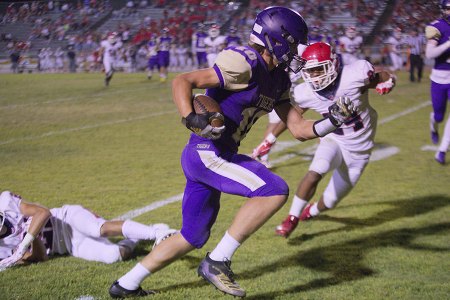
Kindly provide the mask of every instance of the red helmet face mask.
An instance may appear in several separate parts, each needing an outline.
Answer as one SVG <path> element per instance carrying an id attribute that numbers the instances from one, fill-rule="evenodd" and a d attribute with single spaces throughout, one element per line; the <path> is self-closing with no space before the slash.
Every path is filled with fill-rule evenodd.
<path id="1" fill-rule="evenodd" d="M 324 89 L 330 85 L 338 77 L 339 61 L 336 54 L 328 43 L 318 42 L 308 46 L 302 54 L 302 59 L 306 61 L 306 62 L 301 72 L 302 77 L 305 82 L 309 84 L 313 91 L 319 91 Z"/>

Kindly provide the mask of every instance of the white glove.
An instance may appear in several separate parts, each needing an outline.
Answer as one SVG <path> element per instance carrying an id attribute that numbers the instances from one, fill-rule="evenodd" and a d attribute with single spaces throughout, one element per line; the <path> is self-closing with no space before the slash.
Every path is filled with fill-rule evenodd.
<path id="1" fill-rule="evenodd" d="M 0 261 L 0 271 L 3 271 L 8 268 L 13 266 L 19 261 L 20 261 L 27 251 L 31 243 L 34 239 L 33 235 L 29 233 L 27 233 L 23 240 L 16 248 L 14 252 L 11 256 Z"/>
<path id="2" fill-rule="evenodd" d="M 376 92 L 381 95 L 387 94 L 392 91 L 392 90 L 395 86 L 395 77 L 391 77 L 390 79 L 384 82 L 378 83 L 376 87 Z"/>
<path id="3" fill-rule="evenodd" d="M 329 113 L 329 117 L 332 123 L 337 127 L 344 123 L 352 118 L 357 111 L 356 105 L 352 102 L 350 98 L 346 96 L 340 96 L 334 104 L 328 107 Z"/>

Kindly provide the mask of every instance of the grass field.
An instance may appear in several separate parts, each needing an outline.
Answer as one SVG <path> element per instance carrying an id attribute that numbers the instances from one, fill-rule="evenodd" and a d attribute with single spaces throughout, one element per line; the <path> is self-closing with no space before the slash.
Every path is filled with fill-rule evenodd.
<path id="1" fill-rule="evenodd" d="M 392 155 L 370 163 L 356 188 L 334 209 L 309 222 L 302 223 L 288 240 L 274 236 L 274 228 L 288 213 L 290 202 L 241 247 L 232 260 L 238 282 L 247 290 L 248 299 L 450 299 L 450 165 L 441 166 L 433 160 L 434 151 L 422 151 L 423 146 L 430 146 L 428 120 L 430 111 L 428 78 L 420 84 L 410 84 L 403 73 L 393 94 L 382 97 L 372 93 L 371 102 L 379 114 L 379 124 L 376 140 L 378 149 L 392 149 Z M 179 158 L 189 133 L 182 125 L 171 98 L 170 83 L 149 82 L 143 74 L 116 74 L 109 88 L 103 87 L 103 74 L 21 74 L 17 75 L 0 75 L 0 189 L 17 192 L 27 200 L 53 207 L 69 204 L 82 204 L 106 218 L 116 218 L 128 212 L 182 193 L 184 184 Z M 107 291 L 111 283 L 126 272 L 151 249 L 151 243 L 139 245 L 136 257 L 129 261 L 108 265 L 83 261 L 72 257 L 58 257 L 44 263 L 10 269 L 0 274 L 0 299 L 81 299 L 109 299 Z M 153 299 L 212 299 L 227 298 L 197 277 L 196 268 L 206 252 L 212 250 L 221 237 L 245 199 L 224 194 L 221 201 L 222 208 L 210 239 L 203 249 L 195 251 L 144 281 L 143 287 L 160 291 Z M 294 140 L 287 133 L 280 138 L 278 151 L 271 156 L 277 164 L 274 170 L 286 180 L 293 191 L 308 168 L 311 148 L 317 141 L 288 144 Z M 178 229 L 181 224 L 181 203 L 177 201 L 134 217 L 136 221 L 147 223 L 165 222 Z M 241 147 L 241 153 L 249 153 L 262 137 L 267 119 L 262 119 L 254 127 Z M 326 185 L 327 177 L 318 188 L 316 200 Z"/>

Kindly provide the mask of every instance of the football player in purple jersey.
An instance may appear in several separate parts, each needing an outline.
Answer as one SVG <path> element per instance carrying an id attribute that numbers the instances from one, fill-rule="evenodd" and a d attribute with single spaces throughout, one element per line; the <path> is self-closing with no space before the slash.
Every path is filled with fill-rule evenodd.
<path id="1" fill-rule="evenodd" d="M 170 60 L 170 49 L 172 42 L 172 37 L 169 36 L 169 29 L 167 28 L 163 28 L 161 32 L 161 36 L 157 38 L 158 52 L 158 65 L 160 69 L 160 81 L 164 83 L 167 79 L 168 75 L 168 68 Z"/>
<path id="2" fill-rule="evenodd" d="M 156 68 L 159 72 L 158 55 L 158 45 L 157 40 L 155 37 L 151 37 L 148 43 L 147 44 L 147 50 L 148 64 L 147 66 L 148 70 L 147 74 L 147 78 L 150 79 L 152 78 L 153 72 Z"/>
<path id="3" fill-rule="evenodd" d="M 442 122 L 444 118 L 448 101 L 450 98 L 450 0 L 442 0 L 440 5 L 444 17 L 433 22 L 427 26 L 425 31 L 427 40 L 426 51 L 426 57 L 434 59 L 435 63 L 430 76 L 431 82 L 431 95 L 433 110 L 430 115 L 430 127 L 432 143 L 439 144 L 438 123 Z M 436 161 L 441 164 L 445 164 L 446 153 L 450 144 L 450 115 L 446 123 L 439 148 L 435 155 Z"/>
<path id="4" fill-rule="evenodd" d="M 289 94 L 291 84 L 287 70 L 298 72 L 303 67 L 297 51 L 298 45 L 307 43 L 308 27 L 299 13 L 284 7 L 269 7 L 260 12 L 255 20 L 248 45 L 228 48 L 220 52 L 213 67 L 178 75 L 172 82 L 173 98 L 186 127 L 193 131 L 181 157 L 181 164 L 187 181 L 182 204 L 182 230 L 164 240 L 130 271 L 112 284 L 108 293 L 113 297 L 145 296 L 152 292 L 143 290 L 140 285 L 145 278 L 196 248 L 202 248 L 209 238 L 211 229 L 219 212 L 221 192 L 249 198 L 240 208 L 230 226 L 214 250 L 206 255 L 198 268 L 198 274 L 222 292 L 239 297 L 244 297 L 246 293 L 235 280 L 231 267 L 231 258 L 240 245 L 265 223 L 275 213 L 285 204 L 289 191 L 286 182 L 257 161 L 238 152 L 239 145 L 257 119 L 274 109 L 296 138 L 303 141 L 325 135 L 333 131 L 349 118 L 355 109 L 350 102 L 340 102 L 330 108 L 330 116 L 317 121 L 304 119 L 290 103 Z M 191 100 L 193 89 L 206 89 L 206 93 L 220 104 L 224 120 L 224 127 L 213 127 L 208 123 L 212 113 L 198 114 L 194 113 Z M 293 68 L 294 60 L 299 64 Z"/>
<path id="5" fill-rule="evenodd" d="M 228 47 L 233 46 L 237 46 L 241 45 L 241 38 L 237 35 L 237 31 L 236 27 L 230 27 L 229 29 L 229 33 L 226 38 L 226 46 Z"/>
<path id="6" fill-rule="evenodd" d="M 192 39 L 192 53 L 196 55 L 197 62 L 198 66 L 198 68 L 206 68 L 207 66 L 207 54 L 206 49 L 205 40 L 208 36 L 208 35 L 205 31 L 205 27 L 203 23 L 200 23 L 196 32 L 193 34 Z"/>

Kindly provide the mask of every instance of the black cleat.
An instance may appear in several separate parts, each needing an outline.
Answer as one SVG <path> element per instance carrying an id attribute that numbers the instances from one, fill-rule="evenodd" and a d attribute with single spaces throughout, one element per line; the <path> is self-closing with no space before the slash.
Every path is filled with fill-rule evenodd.
<path id="1" fill-rule="evenodd" d="M 118 281 L 115 281 L 111 286 L 109 289 L 109 293 L 112 298 L 119 298 L 121 299 L 126 298 L 139 297 L 143 297 L 151 295 L 156 294 L 156 292 L 152 290 L 143 290 L 140 286 L 138 289 L 134 290 L 130 290 L 126 289 L 121 286 L 120 285 Z"/>
<path id="2" fill-rule="evenodd" d="M 231 262 L 228 260 L 221 262 L 212 260 L 209 256 L 209 252 L 204 259 L 203 259 L 198 268 L 198 275 L 202 277 L 207 281 L 213 285 L 219 290 L 227 294 L 238 297 L 246 297 L 246 292 L 239 285 L 234 279 L 234 274 L 231 269 Z"/>

